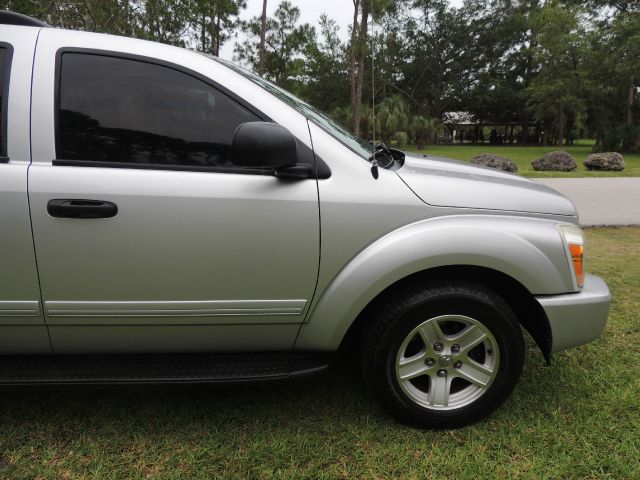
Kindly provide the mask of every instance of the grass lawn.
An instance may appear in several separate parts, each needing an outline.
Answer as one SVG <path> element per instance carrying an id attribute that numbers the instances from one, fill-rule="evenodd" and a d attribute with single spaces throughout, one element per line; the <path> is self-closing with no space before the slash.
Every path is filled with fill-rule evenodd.
<path id="1" fill-rule="evenodd" d="M 0 478 L 12 479 L 157 478 L 238 479 L 301 478 L 449 478 L 459 480 L 469 478 L 604 478 L 617 479 L 640 478 L 640 261 L 640 228 L 588 229 L 587 269 L 605 277 L 613 291 L 614 303 L 605 336 L 594 343 L 555 355 L 552 367 L 546 367 L 537 349 L 529 342 L 526 368 L 521 382 L 504 407 L 482 423 L 456 431 L 419 431 L 399 425 L 387 417 L 364 392 L 360 380 L 342 366 L 325 376 L 304 383 L 221 389 L 74 389 L 4 392 L 0 397 Z"/>
<path id="2" fill-rule="evenodd" d="M 583 161 L 592 153 L 592 143 L 585 141 L 576 145 L 559 147 L 525 146 L 468 145 L 434 145 L 428 146 L 423 150 L 419 150 L 409 147 L 411 151 L 462 160 L 469 161 L 475 156 L 484 153 L 492 153 L 513 160 L 518 166 L 518 173 L 523 176 L 534 177 L 581 177 L 604 176 L 640 176 L 640 154 L 623 154 L 626 165 L 624 172 L 599 172 L 587 171 L 583 165 Z M 537 172 L 532 169 L 531 162 L 549 152 L 561 149 L 566 150 L 576 158 L 578 165 L 576 172 Z"/>

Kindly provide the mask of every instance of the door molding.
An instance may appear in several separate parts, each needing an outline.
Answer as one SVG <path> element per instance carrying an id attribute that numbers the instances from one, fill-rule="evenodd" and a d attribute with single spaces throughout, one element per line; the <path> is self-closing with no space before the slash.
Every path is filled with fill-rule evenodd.
<path id="1" fill-rule="evenodd" d="M 131 324 L 131 318 L 137 324 L 176 324 L 175 317 L 190 317 L 187 323 L 202 324 L 224 324 L 228 323 L 241 324 L 271 323 L 301 323 L 307 302 L 304 298 L 287 300 L 218 300 L 196 301 L 53 301 L 45 301 L 45 309 L 48 325 L 89 324 Z M 274 317 L 285 317 L 275 322 Z M 179 324 L 185 324 L 183 319 Z"/>

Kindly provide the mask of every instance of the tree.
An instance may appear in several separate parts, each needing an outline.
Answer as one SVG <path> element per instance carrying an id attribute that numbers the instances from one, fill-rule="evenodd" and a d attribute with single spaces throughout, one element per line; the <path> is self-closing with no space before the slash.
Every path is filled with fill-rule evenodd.
<path id="1" fill-rule="evenodd" d="M 188 3 L 181 0 L 145 0 L 140 2 L 137 9 L 137 24 L 135 30 L 136 37 L 183 47 L 187 45 L 187 41 L 186 35 L 191 23 L 192 12 Z"/>
<path id="2" fill-rule="evenodd" d="M 469 67 L 470 82 L 467 90 L 455 101 L 461 110 L 470 112 L 479 122 L 491 122 L 511 124 L 512 133 L 515 125 L 520 124 L 520 141 L 528 144 L 531 114 L 527 107 L 527 97 L 525 92 L 539 71 L 539 63 L 534 59 L 535 37 L 536 33 L 532 26 L 532 17 L 539 8 L 538 0 L 495 0 L 491 9 L 486 9 L 484 0 L 467 1 L 460 14 L 468 21 L 468 38 L 472 43 L 473 58 L 465 57 Z M 475 132 L 476 140 L 481 135 L 478 127 Z"/>
<path id="3" fill-rule="evenodd" d="M 218 56 L 221 46 L 230 36 L 237 26 L 237 18 L 241 9 L 246 8 L 246 0 L 194 0 L 192 8 L 193 27 L 192 38 L 197 41 L 198 49 L 203 52 Z"/>
<path id="4" fill-rule="evenodd" d="M 318 41 L 308 43 L 307 48 L 304 53 L 305 63 L 303 71 L 303 87 L 299 92 L 304 99 L 321 110 L 330 112 L 350 104 L 350 94 L 348 84 L 349 77 L 345 45 L 339 38 L 339 28 L 336 22 L 323 14 L 320 18 L 319 25 L 320 29 Z M 353 121 L 349 118 L 349 125 Z"/>
<path id="5" fill-rule="evenodd" d="M 525 91 L 529 99 L 530 109 L 534 116 L 544 124 L 543 144 L 547 145 L 549 131 L 552 126 L 556 126 L 558 143 L 562 144 L 566 134 L 567 110 L 574 115 L 584 108 L 581 93 L 583 89 L 583 73 L 584 45 L 583 41 L 585 33 L 579 21 L 579 8 L 561 5 L 559 1 L 550 0 L 534 16 L 532 24 L 537 33 L 534 54 L 536 60 L 540 65 L 540 72 Z"/>
<path id="6" fill-rule="evenodd" d="M 360 24 L 358 30 L 355 50 L 357 59 L 354 84 L 353 113 L 353 131 L 356 136 L 360 136 L 360 127 L 362 100 L 362 93 L 365 71 L 365 58 L 367 50 L 367 40 L 368 20 L 370 9 L 370 4 L 368 0 L 363 0 L 361 4 Z"/>
<path id="7" fill-rule="evenodd" d="M 300 10 L 288 1 L 283 1 L 277 9 L 272 18 L 267 19 L 264 59 L 265 77 L 273 81 L 284 88 L 297 93 L 300 89 L 305 61 L 302 55 L 308 49 L 308 45 L 315 42 L 315 29 L 308 24 L 297 25 L 300 15 Z M 249 40 L 243 44 L 236 44 L 234 55 L 234 60 L 249 64 L 255 70 L 260 66 L 259 52 L 259 42 Z M 250 21 L 244 24 L 243 28 L 250 40 L 259 38 L 261 29 L 261 17 L 255 17 Z"/>
<path id="8" fill-rule="evenodd" d="M 638 88 L 640 84 L 640 13 L 640 6 L 629 4 L 627 8 L 616 8 L 610 16 L 600 15 L 595 27 L 589 34 L 589 54 L 586 67 L 590 73 L 591 79 L 588 92 L 589 116 L 589 125 L 597 136 L 597 148 L 603 150 L 630 151 L 640 151 L 640 126 L 638 114 Z"/>
<path id="9" fill-rule="evenodd" d="M 449 0 L 352 0 L 353 16 L 349 41 L 341 41 L 336 23 L 323 15 L 317 35 L 309 24 L 299 25 L 300 10 L 289 1 L 284 1 L 269 19 L 266 14 L 267 0 L 262 0 L 263 14 L 247 22 L 238 22 L 238 15 L 245 6 L 245 0 L 0 0 L 0 8 L 30 15 L 60 27 L 133 36 L 197 49 L 213 54 L 242 27 L 250 40 L 235 47 L 234 57 L 335 117 L 358 134 L 371 138 L 373 119 L 372 99 L 380 107 L 376 128 L 386 140 L 394 139 L 393 128 L 401 128 L 409 140 L 422 143 L 434 138 L 446 112 L 469 111 L 478 121 L 476 135 L 479 139 L 481 124 L 511 125 L 511 134 L 526 143 L 531 126 L 544 133 L 544 142 L 568 142 L 583 129 L 597 137 L 597 148 L 617 151 L 640 150 L 640 1 L 634 0 L 464 0 L 460 7 L 451 7 Z M 371 23 L 379 26 L 372 35 Z M 408 121 L 394 121 L 404 115 Z"/>
<path id="10" fill-rule="evenodd" d="M 387 20 L 393 27 L 384 26 L 385 30 L 390 28 L 398 30 L 398 37 L 404 39 L 401 54 L 404 60 L 398 67 L 396 86 L 411 103 L 413 107 L 428 115 L 441 119 L 444 112 L 454 109 L 459 109 L 475 81 L 475 69 L 477 54 L 471 23 L 462 10 L 450 9 L 446 0 L 416 0 L 398 5 L 394 15 Z"/>
<path id="11" fill-rule="evenodd" d="M 92 31 L 132 36 L 136 34 L 138 2 L 126 0 L 86 0 L 82 1 L 66 0 L 43 2 L 28 0 L 2 0 L 0 4 L 0 8 L 25 14 L 39 19 L 53 26 L 70 29 Z"/>
<path id="12" fill-rule="evenodd" d="M 264 76 L 265 64 L 264 58 L 265 50 L 265 37 L 266 33 L 267 5 L 267 0 L 263 0 L 263 7 L 261 19 L 260 39 L 259 52 L 259 74 Z"/>
<path id="13" fill-rule="evenodd" d="M 351 27 L 350 57 L 349 71 L 350 89 L 351 94 L 350 96 L 352 109 L 354 108 L 355 96 L 355 87 L 356 79 L 355 81 L 356 69 L 356 40 L 358 37 L 358 22 L 360 7 L 360 0 L 352 0 L 354 7 L 353 21 Z"/>
<path id="14" fill-rule="evenodd" d="M 360 136 L 360 123 L 362 115 L 362 99 L 366 67 L 365 62 L 368 51 L 368 38 L 369 15 L 372 15 L 374 19 L 380 19 L 391 5 L 391 0 L 354 0 L 354 22 L 352 26 L 351 59 L 350 69 L 351 93 L 353 112 L 353 121 L 352 130 L 356 136 Z M 358 9 L 360 15 L 358 21 Z"/>

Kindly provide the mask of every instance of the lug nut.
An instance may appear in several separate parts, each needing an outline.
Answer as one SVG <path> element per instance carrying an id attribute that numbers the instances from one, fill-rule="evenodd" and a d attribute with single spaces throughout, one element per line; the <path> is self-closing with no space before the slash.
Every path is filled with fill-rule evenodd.
<path id="1" fill-rule="evenodd" d="M 434 351 L 436 351 L 438 352 L 443 350 L 443 344 L 439 342 L 435 342 L 433 346 Z"/>
<path id="2" fill-rule="evenodd" d="M 446 371 L 443 369 L 442 369 L 438 371 L 437 374 L 438 377 L 445 377 L 446 375 Z"/>
<path id="3" fill-rule="evenodd" d="M 453 364 L 454 368 L 461 368 L 462 364 L 462 362 L 461 361 L 457 361 Z"/>
<path id="4" fill-rule="evenodd" d="M 458 353 L 460 350 L 460 346 L 457 344 L 455 344 L 451 346 L 451 351 L 454 353 Z"/>
<path id="5" fill-rule="evenodd" d="M 428 358 L 427 360 L 426 358 L 425 364 L 427 367 L 431 367 L 435 365 L 435 360 L 432 358 Z"/>

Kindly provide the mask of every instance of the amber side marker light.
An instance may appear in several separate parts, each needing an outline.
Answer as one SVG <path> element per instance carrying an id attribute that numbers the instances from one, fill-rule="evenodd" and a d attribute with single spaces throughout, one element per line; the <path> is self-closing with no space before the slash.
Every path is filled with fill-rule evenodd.
<path id="1" fill-rule="evenodd" d="M 577 244 L 569 244 L 569 248 L 572 259 L 578 287 L 582 288 L 584 284 L 584 278 L 585 276 L 583 267 L 584 253 L 584 246 Z"/>

